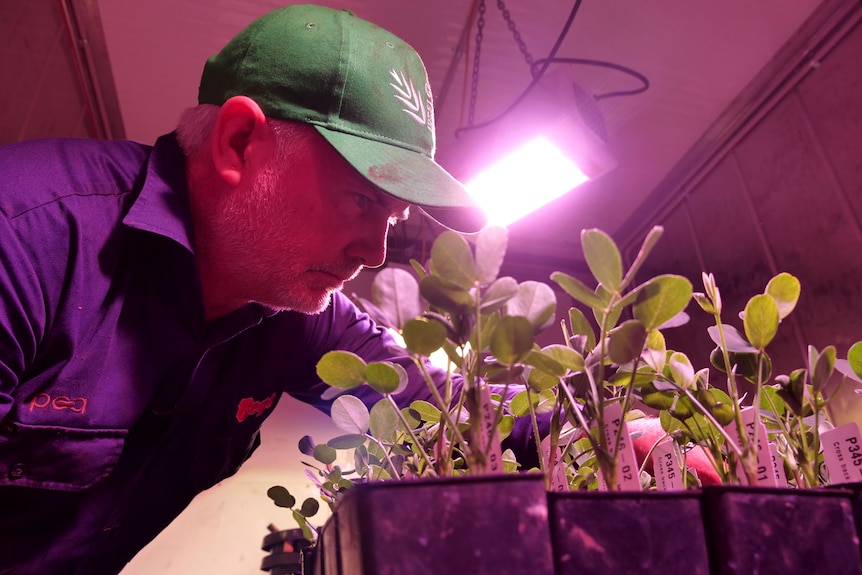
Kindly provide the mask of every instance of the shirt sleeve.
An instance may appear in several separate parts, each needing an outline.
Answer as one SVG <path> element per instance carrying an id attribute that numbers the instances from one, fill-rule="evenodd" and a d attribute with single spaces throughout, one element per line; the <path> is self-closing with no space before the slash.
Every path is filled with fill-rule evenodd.
<path id="1" fill-rule="evenodd" d="M 27 366 L 33 362 L 39 342 L 44 331 L 46 312 L 40 283 L 27 251 L 5 215 L 0 214 L 0 422 L 4 419 L 12 407 L 13 395 Z"/>
<path id="2" fill-rule="evenodd" d="M 316 361 L 330 350 L 344 350 L 357 354 L 367 362 L 388 361 L 401 365 L 407 373 L 409 382 L 406 389 L 393 397 L 400 406 L 404 407 L 416 400 L 434 401 L 432 392 L 421 371 L 407 352 L 401 347 L 387 330 L 373 321 L 368 315 L 362 312 L 342 293 L 334 293 L 329 310 L 315 317 L 308 334 L 309 338 L 307 343 L 310 347 L 307 352 Z M 297 398 L 327 412 L 333 400 L 320 397 L 330 387 L 318 380 L 318 384 L 297 389 L 285 390 Z M 350 391 L 370 407 L 383 397 L 366 384 Z M 445 371 L 426 363 L 426 368 L 438 390 L 445 387 L 447 375 Z M 457 377 L 452 380 L 453 390 L 461 384 Z"/>

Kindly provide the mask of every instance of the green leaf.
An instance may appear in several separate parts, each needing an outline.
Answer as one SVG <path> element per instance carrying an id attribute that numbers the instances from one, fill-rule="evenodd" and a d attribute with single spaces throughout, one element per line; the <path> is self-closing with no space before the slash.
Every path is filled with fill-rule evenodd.
<path id="1" fill-rule="evenodd" d="M 721 333 L 717 326 L 710 326 L 707 330 L 710 337 L 715 344 L 721 347 L 722 343 L 720 333 L 724 335 L 724 341 L 728 351 L 738 353 L 757 353 L 758 349 L 749 344 L 741 334 L 732 326 L 726 324 L 722 324 Z"/>
<path id="2" fill-rule="evenodd" d="M 833 372 L 836 359 L 836 348 L 833 346 L 828 346 L 818 353 L 814 346 L 809 346 L 809 360 L 811 384 L 815 392 L 822 392 Z"/>
<path id="3" fill-rule="evenodd" d="M 860 378 L 862 378 L 862 341 L 860 341 L 855 343 L 848 349 L 847 360 L 854 373 Z"/>
<path id="4" fill-rule="evenodd" d="M 355 434 L 364 434 L 368 430 L 369 422 L 369 411 L 363 402 L 359 399 L 351 395 L 342 395 L 333 402 L 330 412 L 331 418 L 336 426 L 340 429 L 348 433 Z"/>
<path id="5" fill-rule="evenodd" d="M 321 463 L 328 465 L 334 463 L 337 457 L 337 451 L 325 444 L 319 444 L 315 446 L 313 454 L 315 459 Z"/>
<path id="6" fill-rule="evenodd" d="M 384 312 L 393 323 L 397 329 L 401 329 L 405 322 L 421 314 L 418 282 L 412 274 L 401 268 L 389 266 L 376 273 L 372 286 L 372 298 L 377 307 Z"/>
<path id="7" fill-rule="evenodd" d="M 605 303 L 589 288 L 578 279 L 562 272 L 555 272 L 551 275 L 551 279 L 555 282 L 568 294 L 578 301 L 586 305 L 595 311 L 600 311 L 604 309 Z"/>
<path id="8" fill-rule="evenodd" d="M 584 370 L 584 359 L 582 355 L 576 351 L 563 345 L 553 344 L 542 348 L 542 352 L 557 361 L 570 371 L 576 372 Z"/>
<path id="9" fill-rule="evenodd" d="M 643 354 L 643 358 L 646 364 L 652 368 L 655 372 L 660 373 L 663 371 L 667 358 L 666 342 L 664 337 L 660 331 L 652 330 L 648 335 L 645 345 L 645 349 Z"/>
<path id="10" fill-rule="evenodd" d="M 770 386 L 763 386 L 761 390 L 760 409 L 772 413 L 779 420 L 783 421 L 787 408 L 784 400 L 776 389 Z"/>
<path id="11" fill-rule="evenodd" d="M 519 417 L 529 414 L 529 409 L 530 399 L 528 399 L 528 395 L 532 400 L 533 407 L 538 414 L 543 413 L 547 413 L 553 410 L 556 399 L 553 391 L 544 391 L 540 393 L 533 393 L 529 394 L 525 391 L 521 391 L 512 398 L 510 405 L 510 411 L 514 417 Z"/>
<path id="12" fill-rule="evenodd" d="M 500 441 L 503 441 L 510 435 L 514 428 L 514 424 L 515 420 L 511 415 L 504 415 L 501 419 L 497 427 L 498 434 Z"/>
<path id="13" fill-rule="evenodd" d="M 354 353 L 345 351 L 330 351 L 323 356 L 317 365 L 317 374 L 324 382 L 333 387 L 344 389 L 354 388 L 364 383 L 365 361 Z"/>
<path id="14" fill-rule="evenodd" d="M 620 253 L 610 236 L 598 229 L 582 230 L 581 237 L 581 243 L 587 263 L 593 275 L 601 285 L 605 287 L 609 292 L 618 292 L 622 279 L 622 261 Z"/>
<path id="15" fill-rule="evenodd" d="M 408 429 L 414 430 L 419 428 L 422 424 L 422 422 L 419 418 L 417 413 L 409 407 L 404 408 L 400 409 L 401 414 L 403 418 L 406 423 Z"/>
<path id="16" fill-rule="evenodd" d="M 743 321 L 746 337 L 753 347 L 762 350 L 771 342 L 777 332 L 779 320 L 779 313 L 777 303 L 771 295 L 761 294 L 753 297 L 749 300 L 745 308 Z"/>
<path id="17" fill-rule="evenodd" d="M 767 285 L 765 293 L 773 297 L 777 305 L 780 319 L 783 319 L 790 314 L 797 304 L 801 291 L 801 286 L 799 280 L 794 276 L 788 273 L 784 272 L 772 278 Z"/>
<path id="18" fill-rule="evenodd" d="M 538 402 L 538 394 L 529 395 L 527 391 L 521 391 L 512 397 L 510 404 L 510 411 L 513 416 L 520 417 L 527 415 L 529 412 L 530 399 L 532 396 L 534 407 Z"/>
<path id="19" fill-rule="evenodd" d="M 335 437 L 326 442 L 326 445 L 333 448 L 333 449 L 340 450 L 354 449 L 360 445 L 364 444 L 367 438 L 364 434 L 349 434 Z"/>
<path id="20" fill-rule="evenodd" d="M 538 369 L 532 369 L 528 375 L 527 382 L 531 390 L 538 393 L 549 390 L 555 387 L 560 381 L 559 377 L 553 375 L 545 371 Z"/>
<path id="21" fill-rule="evenodd" d="M 316 499 L 312 498 L 306 498 L 303 502 L 299 511 L 302 516 L 307 517 L 312 517 L 318 513 L 319 509 L 319 503 Z"/>
<path id="22" fill-rule="evenodd" d="M 421 281 L 422 278 L 427 277 L 428 273 L 427 272 L 421 263 L 414 259 L 410 259 L 409 263 L 417 275 L 417 278 Z"/>
<path id="23" fill-rule="evenodd" d="M 432 246 L 430 265 L 431 274 L 437 276 L 462 288 L 467 289 L 473 288 L 478 278 L 474 259 L 469 244 L 460 234 L 450 231 L 445 231 L 437 238 Z"/>
<path id="24" fill-rule="evenodd" d="M 690 281 L 681 276 L 673 275 L 660 275 L 649 280 L 639 287 L 639 293 L 633 309 L 634 318 L 640 321 L 646 330 L 650 331 L 657 328 L 684 310 L 691 298 L 692 288 Z"/>
<path id="25" fill-rule="evenodd" d="M 566 367 L 548 355 L 541 351 L 531 350 L 522 362 L 557 378 L 562 377 L 567 373 Z"/>
<path id="26" fill-rule="evenodd" d="M 519 285 L 517 294 L 505 303 L 506 315 L 513 316 L 521 316 L 527 319 L 537 332 L 543 329 L 553 320 L 556 309 L 556 297 L 552 289 L 546 284 L 534 281 L 525 281 Z"/>
<path id="27" fill-rule="evenodd" d="M 584 314 L 578 308 L 572 307 L 569 311 L 569 322 L 572 335 L 585 335 L 587 338 L 587 344 L 586 351 L 592 350 L 596 345 L 596 336 L 592 327 Z"/>
<path id="28" fill-rule="evenodd" d="M 646 385 L 641 391 L 641 401 L 649 407 L 660 410 L 667 410 L 673 406 L 675 397 L 674 393 L 665 391 L 658 391 L 653 385 Z"/>
<path id="29" fill-rule="evenodd" d="M 663 232 L 663 226 L 654 226 L 647 235 L 632 265 L 627 272 L 620 287 L 622 291 L 634 278 L 649 254 L 660 238 Z"/>
<path id="30" fill-rule="evenodd" d="M 444 342 L 446 341 L 447 331 L 444 325 L 436 321 L 431 321 L 425 318 L 418 318 L 409 321 L 405 324 L 402 333 L 405 343 L 406 348 L 410 351 L 421 356 L 429 356 L 443 346 Z"/>
<path id="31" fill-rule="evenodd" d="M 400 421 L 397 413 L 391 402 L 385 400 L 379 401 L 371 408 L 369 424 L 371 435 L 379 440 L 391 443 L 395 441 L 397 436 L 397 431 Z"/>
<path id="32" fill-rule="evenodd" d="M 369 475 L 371 479 L 377 481 L 381 481 L 391 479 L 390 473 L 384 468 L 377 465 L 369 465 Z"/>
<path id="33" fill-rule="evenodd" d="M 673 380 L 682 387 L 693 389 L 695 386 L 695 372 L 689 359 L 684 353 L 674 352 L 669 358 L 668 363 Z"/>
<path id="34" fill-rule="evenodd" d="M 711 301 L 704 293 L 698 292 L 694 292 L 692 295 L 695 300 L 701 308 L 706 312 L 710 314 L 715 314 L 715 309 Z"/>
<path id="35" fill-rule="evenodd" d="M 298 443 L 298 447 L 301 453 L 308 456 L 312 456 L 315 443 L 310 435 L 305 435 L 300 439 Z"/>
<path id="36" fill-rule="evenodd" d="M 506 365 L 512 365 L 522 359 L 532 348 L 534 341 L 534 334 L 533 327 L 527 319 L 519 316 L 508 316 L 502 318 L 492 331 L 490 337 L 490 350 L 499 363 Z"/>
<path id="37" fill-rule="evenodd" d="M 471 309 L 474 303 L 473 297 L 469 291 L 446 280 L 438 276 L 427 276 L 421 280 L 419 285 L 421 294 L 431 305 L 447 311 L 458 312 L 462 312 Z"/>
<path id="38" fill-rule="evenodd" d="M 735 373 L 739 376 L 743 377 L 751 383 L 766 382 L 769 378 L 771 374 L 771 360 L 766 352 L 758 353 L 755 349 L 755 352 L 742 353 L 730 352 L 728 354 L 731 366 L 735 366 Z M 724 363 L 724 358 L 720 348 L 716 348 L 711 352 L 710 359 L 711 363 L 722 372 L 729 373 Z M 762 373 L 758 378 L 758 369 L 762 369 Z M 761 368 L 760 361 L 761 355 L 763 364 Z"/>
<path id="39" fill-rule="evenodd" d="M 431 403 L 423 400 L 415 400 L 410 405 L 410 409 L 416 412 L 422 420 L 431 423 L 438 423 L 441 419 L 441 411 Z"/>
<path id="40" fill-rule="evenodd" d="M 477 234 L 476 241 L 476 253 L 475 258 L 477 278 L 482 285 L 488 285 L 496 279 L 501 267 L 507 247 L 508 231 L 505 227 L 489 226 Z"/>
<path id="41" fill-rule="evenodd" d="M 514 278 L 508 277 L 502 277 L 493 282 L 482 294 L 480 308 L 483 313 L 490 313 L 501 309 L 506 302 L 518 293 L 518 283 Z"/>
<path id="42" fill-rule="evenodd" d="M 642 351 L 647 337 L 647 332 L 641 322 L 636 320 L 628 320 L 619 325 L 618 327 L 609 332 L 608 349 L 608 355 L 611 361 L 619 365 L 631 362 L 640 357 Z"/>
<path id="43" fill-rule="evenodd" d="M 294 498 L 284 486 L 272 486 L 267 491 L 267 496 L 274 502 L 276 506 L 286 508 L 292 508 L 296 502 Z"/>
<path id="44" fill-rule="evenodd" d="M 408 377 L 406 372 L 402 366 L 391 362 L 374 362 L 368 364 L 365 370 L 365 378 L 370 387 L 379 393 L 384 394 L 395 394 L 406 386 L 408 382 Z"/>
<path id="45" fill-rule="evenodd" d="M 613 295 L 605 289 L 602 285 L 598 285 L 596 289 L 596 294 L 604 303 L 602 310 L 593 310 L 597 325 L 602 326 L 607 330 L 609 330 L 616 326 L 624 307 L 621 301 L 610 307 L 610 302 Z M 603 312 L 607 309 L 607 313 Z"/>

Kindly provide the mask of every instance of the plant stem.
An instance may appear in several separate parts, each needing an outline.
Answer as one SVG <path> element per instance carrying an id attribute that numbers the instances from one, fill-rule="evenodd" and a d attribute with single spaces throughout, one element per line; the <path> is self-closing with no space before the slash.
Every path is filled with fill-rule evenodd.
<path id="1" fill-rule="evenodd" d="M 385 394 L 385 396 L 388 400 L 393 408 L 406 432 L 407 432 L 413 442 L 419 449 L 418 451 L 426 466 L 436 474 L 432 463 L 425 452 L 420 443 L 397 404 L 393 399 L 391 394 Z"/>
<path id="2" fill-rule="evenodd" d="M 532 393 L 528 384 L 525 388 L 527 395 L 528 403 L 533 429 L 534 438 L 536 445 L 540 465 L 540 469 L 545 476 L 546 486 L 548 488 L 548 481 L 550 474 L 546 472 L 545 463 L 542 451 L 540 437 L 535 409 L 532 399 Z"/>

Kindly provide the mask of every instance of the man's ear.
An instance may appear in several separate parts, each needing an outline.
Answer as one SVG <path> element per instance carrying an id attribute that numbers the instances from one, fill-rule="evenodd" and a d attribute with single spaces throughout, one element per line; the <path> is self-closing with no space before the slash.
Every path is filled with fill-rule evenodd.
<path id="1" fill-rule="evenodd" d="M 254 174 L 249 170 L 255 170 L 266 164 L 274 147 L 274 138 L 267 124 L 266 117 L 258 104 L 253 100 L 244 96 L 236 96 L 229 99 L 221 106 L 216 118 L 211 141 L 213 164 L 217 175 L 231 186 L 237 186 L 243 178 Z"/>

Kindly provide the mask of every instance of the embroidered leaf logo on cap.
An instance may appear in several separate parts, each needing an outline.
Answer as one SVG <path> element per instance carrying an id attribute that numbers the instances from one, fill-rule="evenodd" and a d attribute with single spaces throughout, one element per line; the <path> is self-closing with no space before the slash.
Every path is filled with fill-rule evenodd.
<path id="1" fill-rule="evenodd" d="M 400 74 L 393 69 L 389 73 L 394 79 L 396 83 L 389 82 L 396 92 L 393 96 L 400 101 L 406 106 L 403 110 L 405 112 L 420 124 L 424 125 L 428 125 L 428 120 L 425 107 L 419 93 L 414 87 L 412 80 L 405 77 L 403 73 Z"/>

